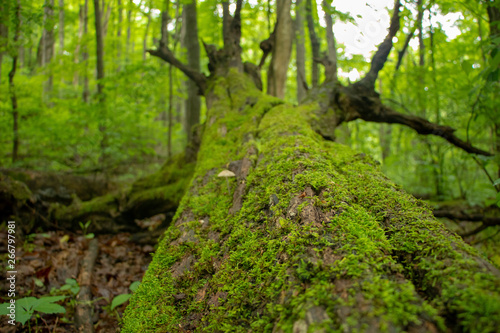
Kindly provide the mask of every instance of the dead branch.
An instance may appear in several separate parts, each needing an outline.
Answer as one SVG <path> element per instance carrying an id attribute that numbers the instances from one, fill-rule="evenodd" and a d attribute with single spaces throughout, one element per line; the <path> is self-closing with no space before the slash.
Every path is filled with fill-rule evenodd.
<path id="1" fill-rule="evenodd" d="M 168 47 L 164 46 L 154 50 L 147 50 L 148 53 L 161 59 L 169 63 L 180 70 L 194 82 L 195 82 L 199 89 L 199 93 L 202 95 L 204 94 L 206 87 L 206 83 L 207 79 L 205 75 L 189 67 L 177 59 Z"/>
<path id="2" fill-rule="evenodd" d="M 454 133 L 456 130 L 451 127 L 433 123 L 423 118 L 408 114 L 403 114 L 395 111 L 381 102 L 378 94 L 374 92 L 372 88 L 360 86 L 356 83 L 343 89 L 346 98 L 339 102 L 338 107 L 346 112 L 346 116 L 345 121 L 351 121 L 360 118 L 366 121 L 381 123 L 396 124 L 401 124 L 413 129 L 418 133 L 424 135 L 435 135 L 443 138 L 455 146 L 469 153 L 487 156 L 493 156 L 488 152 L 473 146 L 469 143 L 458 138 Z"/>
<path id="3" fill-rule="evenodd" d="M 94 332 L 94 329 L 92 317 L 92 306 L 91 279 L 93 270 L 98 253 L 99 248 L 98 245 L 98 240 L 95 238 L 90 241 L 88 250 L 83 260 L 83 263 L 78 277 L 78 281 L 80 288 L 77 298 L 78 300 L 75 311 L 75 325 L 78 332 Z"/>
<path id="4" fill-rule="evenodd" d="M 399 18 L 399 14 L 401 5 L 400 0 L 395 0 L 394 7 L 394 11 L 392 16 L 390 25 L 388 33 L 386 37 L 383 42 L 379 45 L 378 49 L 372 59 L 370 71 L 366 74 L 367 75 L 355 84 L 366 86 L 371 88 L 375 88 L 375 83 L 379 72 L 383 67 L 388 58 L 388 57 L 393 45 L 393 38 L 399 30 L 400 26 Z"/>

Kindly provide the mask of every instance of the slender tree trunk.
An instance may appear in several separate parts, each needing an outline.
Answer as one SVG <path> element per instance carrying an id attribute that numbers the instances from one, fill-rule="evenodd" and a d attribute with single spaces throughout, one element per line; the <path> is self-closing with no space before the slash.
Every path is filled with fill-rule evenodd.
<path id="1" fill-rule="evenodd" d="M 19 142 L 19 132 L 18 117 L 19 119 L 18 106 L 16 92 L 14 80 L 15 77 L 18 59 L 17 50 L 15 47 L 13 53 L 12 58 L 12 66 L 11 70 L 8 75 L 9 79 L 9 90 L 12 108 L 13 122 L 13 138 L 12 159 L 13 164 L 18 160 Z M 15 29 L 14 33 L 13 44 L 16 45 L 18 41 L 20 36 L 21 16 L 21 7 L 20 0 L 16 0 L 16 6 L 15 11 L 16 15 L 14 19 L 14 29 Z"/>
<path id="2" fill-rule="evenodd" d="M 142 59 L 145 63 L 147 52 L 146 53 L 147 48 L 147 42 L 149 30 L 151 22 L 151 4 L 150 2 L 150 7 L 147 16 L 147 22 L 144 34 L 143 43 L 143 52 Z"/>
<path id="3" fill-rule="evenodd" d="M 117 0 L 118 8 L 118 16 L 117 37 L 117 41 L 116 45 L 117 55 L 117 71 L 118 73 L 121 69 L 122 45 L 121 47 L 122 24 L 123 22 L 123 13 L 122 0 Z"/>
<path id="4" fill-rule="evenodd" d="M 78 34 L 77 43 L 75 48 L 73 61 L 75 65 L 78 65 L 80 57 L 81 57 L 80 50 L 81 50 L 84 26 L 83 9 L 83 7 L 80 3 L 79 8 L 79 19 Z M 75 69 L 73 77 L 73 86 L 77 88 L 79 81 L 79 71 Z"/>
<path id="5" fill-rule="evenodd" d="M 126 49 L 126 54 L 127 52 L 126 58 L 127 56 L 126 61 L 128 61 L 131 56 L 131 37 L 132 19 L 132 15 L 134 4 L 133 0 L 129 0 L 127 15 L 127 30 Z"/>
<path id="6" fill-rule="evenodd" d="M 101 117 L 99 128 L 102 136 L 100 145 L 101 151 L 101 156 L 100 161 L 105 174 L 107 174 L 107 156 L 106 152 L 107 144 L 106 121 L 107 119 L 105 102 L 104 85 L 103 81 L 105 77 L 104 68 L 104 54 L 103 31 L 101 21 L 102 15 L 99 5 L 99 0 L 94 0 L 95 18 L 96 41 L 97 73 L 97 94 Z"/>
<path id="7" fill-rule="evenodd" d="M 440 117 L 441 119 L 440 110 L 440 104 L 439 91 L 440 91 L 437 79 L 435 55 L 436 50 L 435 46 L 434 37 L 434 32 L 431 24 L 430 32 L 431 64 L 432 70 L 433 92 L 434 96 L 435 118 L 435 123 L 440 125 Z M 439 199 L 443 194 L 443 183 L 442 185 L 443 177 L 443 158 L 441 152 L 440 146 L 436 144 L 434 152 L 430 144 L 429 147 L 433 161 L 433 167 L 435 178 L 436 194 Z"/>
<path id="8" fill-rule="evenodd" d="M 290 60 L 293 38 L 292 31 L 293 31 L 291 15 L 291 0 L 277 0 L 277 22 L 274 35 L 274 46 L 272 52 L 272 57 L 268 73 L 268 94 L 283 99 L 285 94 L 288 66 Z"/>
<path id="9" fill-rule="evenodd" d="M 306 0 L 306 16 L 309 34 L 311 44 L 312 54 L 311 64 L 312 80 L 312 86 L 317 88 L 319 81 L 319 67 L 317 61 L 320 57 L 320 42 L 318 39 L 315 31 L 313 15 L 312 0 Z"/>
<path id="10" fill-rule="evenodd" d="M 94 0 L 95 16 L 96 43 L 96 54 L 97 62 L 96 60 L 97 76 L 97 86 L 98 98 L 100 102 L 104 102 L 104 91 L 103 80 L 105 76 L 104 71 L 104 50 L 103 33 L 101 21 L 101 13 L 99 5 L 99 0 Z"/>
<path id="11" fill-rule="evenodd" d="M 295 7 L 295 15 L 296 49 L 296 65 L 297 69 L 296 73 L 297 95 L 297 102 L 301 102 L 305 98 L 306 94 L 306 88 L 307 84 L 305 72 L 305 40 L 304 21 L 304 17 L 303 13 L 305 5 L 304 0 L 297 0 Z"/>
<path id="12" fill-rule="evenodd" d="M 85 42 L 83 46 L 82 60 L 84 63 L 84 74 L 82 98 L 84 103 L 88 104 L 90 95 L 89 80 L 89 64 L 88 59 L 89 57 L 87 43 Z M 88 0 L 84 0 L 83 15 L 83 36 L 87 37 L 88 31 Z"/>
<path id="13" fill-rule="evenodd" d="M 326 31 L 327 42 L 328 52 L 327 57 L 324 62 L 325 70 L 325 80 L 330 80 L 337 81 L 337 53 L 335 37 L 333 31 L 333 23 L 331 11 L 331 0 L 323 0 L 322 5 L 325 13 Z"/>
<path id="14" fill-rule="evenodd" d="M 41 67 L 47 66 L 50 62 L 53 56 L 54 52 L 54 46 L 55 42 L 54 35 L 54 27 L 52 22 L 54 13 L 54 0 L 46 0 L 44 10 L 42 38 L 41 38 L 39 51 L 40 57 L 39 63 Z M 50 98 L 49 96 L 52 91 L 53 87 L 53 74 L 51 73 L 51 69 L 48 69 L 48 77 L 45 83 L 44 88 L 44 99 L 47 103 Z"/>
<path id="15" fill-rule="evenodd" d="M 101 19 L 102 24 L 103 38 L 104 38 L 107 36 L 109 21 L 112 9 L 112 3 L 113 2 L 109 1 L 105 11 L 104 12 L 105 4 L 104 0 L 101 1 L 103 1 L 102 6 L 101 16 L 104 15 Z"/>
<path id="16" fill-rule="evenodd" d="M 0 20 L 0 38 L 6 41 L 8 40 L 8 26 L 4 24 L 4 19 Z M 0 51 L 0 88 L 1 86 L 1 82 L 2 74 L 1 76 L 2 71 L 3 57 L 5 51 Z M 6 6 L 7 5 L 2 2 L 0 4 L 0 12 L 5 14 L 6 16 Z"/>
<path id="17" fill-rule="evenodd" d="M 487 11 L 489 20 L 490 34 L 490 40 L 492 41 L 496 38 L 500 37 L 500 9 L 498 6 L 498 2 L 492 1 L 487 3 Z M 494 112 L 496 116 L 493 120 L 493 127 L 495 134 L 495 151 L 498 156 L 500 153 L 500 116 L 498 116 L 498 112 Z M 496 42 L 496 44 L 492 42 L 491 44 L 492 48 L 491 49 L 490 55 L 493 59 L 500 51 L 500 48 Z M 500 65 L 498 65 L 496 69 L 492 70 L 500 72 Z M 500 166 L 499 164 L 498 172 L 498 176 L 500 179 Z M 499 82 L 496 83 L 499 84 Z"/>
<path id="18" fill-rule="evenodd" d="M 58 27 L 59 33 L 59 55 L 62 55 L 64 51 L 64 20 L 65 16 L 64 7 L 64 0 L 59 0 L 59 23 Z"/>
<path id="19" fill-rule="evenodd" d="M 189 67 L 198 71 L 200 70 L 200 50 L 198 38 L 197 11 L 197 7 L 196 0 L 192 0 L 190 3 L 184 4 L 183 11 L 183 27 L 185 27 L 184 44 L 186 48 L 188 64 Z M 194 138 L 192 130 L 193 130 L 193 126 L 199 124 L 200 118 L 201 101 L 199 95 L 199 90 L 196 84 L 191 80 L 187 80 L 187 90 L 188 94 L 186 102 L 186 112 L 185 129 L 187 133 L 188 142 L 186 150 L 186 154 L 190 160 L 195 158 L 192 148 Z"/>

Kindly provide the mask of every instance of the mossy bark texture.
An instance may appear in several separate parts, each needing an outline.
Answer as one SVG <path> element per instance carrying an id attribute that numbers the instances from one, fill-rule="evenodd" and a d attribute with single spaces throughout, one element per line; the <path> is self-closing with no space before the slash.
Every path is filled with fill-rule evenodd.
<path id="1" fill-rule="evenodd" d="M 122 332 L 366 332 L 421 332 L 460 331 L 495 332 L 500 326 L 500 272 L 459 238 L 445 229 L 432 215 L 426 206 L 386 178 L 380 171 L 375 161 L 344 146 L 325 140 L 311 128 L 317 104 L 295 107 L 261 93 L 242 75 L 232 70 L 227 77 L 211 79 L 206 94 L 209 110 L 194 176 L 170 227 L 160 242 L 152 263 L 126 311 Z M 222 169 L 231 169 L 237 176 L 229 179 L 229 190 L 225 179 L 216 177 Z"/>

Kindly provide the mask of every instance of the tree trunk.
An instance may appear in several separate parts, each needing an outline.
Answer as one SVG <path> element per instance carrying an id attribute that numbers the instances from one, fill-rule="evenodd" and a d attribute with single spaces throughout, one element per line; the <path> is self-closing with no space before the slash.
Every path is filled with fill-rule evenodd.
<path id="1" fill-rule="evenodd" d="M 303 0 L 297 0 L 295 7 L 295 28 L 296 50 L 296 68 L 297 66 L 296 74 L 297 96 L 297 102 L 299 103 L 305 98 L 306 94 L 306 90 L 307 84 L 305 72 L 305 40 L 304 21 L 304 17 L 303 13 L 305 4 Z"/>
<path id="2" fill-rule="evenodd" d="M 84 103 L 88 104 L 89 102 L 90 91 L 89 87 L 88 68 L 88 59 L 89 57 L 87 43 L 83 44 L 82 60 L 85 64 L 84 75 L 82 97 Z M 84 0 L 84 4 L 82 16 L 83 20 L 83 36 L 87 36 L 88 32 L 88 0 Z"/>
<path id="3" fill-rule="evenodd" d="M 99 0 L 94 0 L 95 18 L 96 42 L 96 55 L 97 59 L 96 63 L 97 73 L 97 92 L 98 106 L 100 110 L 100 119 L 99 130 L 101 134 L 101 139 L 100 146 L 101 152 L 100 161 L 103 170 L 107 170 L 107 158 L 106 149 L 108 145 L 107 142 L 106 123 L 107 119 L 105 102 L 104 85 L 103 81 L 105 77 L 104 68 L 104 53 L 103 30 L 101 22 L 102 16 L 101 8 L 99 6 Z"/>
<path id="4" fill-rule="evenodd" d="M 285 93 L 288 65 L 290 60 L 293 37 L 292 33 L 291 4 L 291 0 L 277 0 L 277 21 L 274 33 L 274 41 L 272 53 L 272 57 L 268 73 L 268 85 L 267 89 L 269 95 L 284 99 Z"/>
<path id="5" fill-rule="evenodd" d="M 128 57 L 130 57 L 131 51 L 132 53 L 131 40 L 131 36 L 132 20 L 133 8 L 134 4 L 133 0 L 129 0 L 128 8 L 127 13 L 127 30 L 126 49 L 127 56 L 126 60 L 128 61 Z"/>
<path id="6" fill-rule="evenodd" d="M 208 114 L 194 176 L 170 227 L 162 239 L 140 287 L 132 297 L 125 314 L 123 332 L 170 331 L 207 331 L 228 330 L 246 332 L 369 331 L 470 331 L 493 332 L 500 324 L 500 272 L 458 237 L 445 229 L 433 216 L 427 207 L 387 179 L 372 159 L 333 142 L 323 140 L 308 123 L 320 106 L 316 101 L 302 107 L 293 107 L 256 89 L 248 78 L 233 69 L 224 77 L 212 77 L 205 91 Z M 218 174 L 225 169 L 231 170 L 235 177 L 224 179 Z"/>
<path id="7" fill-rule="evenodd" d="M 64 10 L 64 0 L 59 0 L 59 23 L 58 27 L 59 33 L 59 55 L 62 55 L 64 51 L 64 15 L 65 17 Z"/>
<path id="8" fill-rule="evenodd" d="M 118 73 L 121 69 L 121 58 L 122 54 L 121 39 L 122 32 L 123 14 L 122 0 L 117 0 L 118 13 L 117 37 L 116 50 L 117 58 L 117 71 Z"/>
<path id="9" fill-rule="evenodd" d="M 317 87 L 319 82 L 319 67 L 317 61 L 320 57 L 320 42 L 317 37 L 315 30 L 313 15 L 312 0 L 306 0 L 306 16 L 309 34 L 311 44 L 312 56 L 311 62 L 312 84 L 313 87 Z"/>
<path id="10" fill-rule="evenodd" d="M 144 34 L 143 43 L 143 56 L 142 58 L 144 62 L 146 61 L 147 47 L 147 42 L 149 30 L 151 22 L 151 3 L 150 6 L 147 16 L 147 22 Z"/>
<path id="11" fill-rule="evenodd" d="M 103 80 L 105 76 L 104 71 L 104 50 L 103 33 L 101 21 L 102 18 L 99 4 L 99 0 L 94 0 L 95 18 L 96 42 L 96 54 L 97 62 L 96 60 L 97 78 L 97 86 L 98 98 L 100 102 L 104 101 L 104 86 Z"/>
<path id="12" fill-rule="evenodd" d="M 489 20 L 490 34 L 490 38 L 492 46 L 490 53 L 492 59 L 500 53 L 500 48 L 497 42 L 493 42 L 494 39 L 500 37 L 500 9 L 498 6 L 498 2 L 492 1 L 487 2 L 487 11 Z M 494 124 L 493 127 L 495 135 L 495 150 L 497 154 L 500 154 L 500 118 L 497 111 L 496 118 L 492 120 Z M 497 65 L 497 68 L 492 68 L 492 71 L 497 73 L 497 81 L 500 81 L 500 65 Z M 500 165 L 499 165 L 497 174 L 500 179 Z M 496 82 L 498 86 L 499 82 Z"/>
<path id="13" fill-rule="evenodd" d="M 18 123 L 19 117 L 17 98 L 14 80 L 16 72 L 18 59 L 17 48 L 12 46 L 13 52 L 12 56 L 12 66 L 11 70 L 8 75 L 9 81 L 9 91 L 12 108 L 13 122 L 13 136 L 12 159 L 13 164 L 18 160 L 19 144 L 19 127 Z M 21 18 L 21 7 L 20 0 L 17 0 L 16 2 L 14 24 L 14 33 L 13 44 L 16 46 L 20 36 Z"/>
<path id="14" fill-rule="evenodd" d="M 8 26 L 3 23 L 3 19 L 1 22 L 0 20 L 0 39 L 7 41 L 8 39 Z M 0 88 L 1 86 L 1 78 L 3 59 L 4 51 L 0 51 Z M 0 6 L 0 12 L 5 13 L 6 13 L 6 8 L 7 8 L 4 3 L 1 3 Z"/>
<path id="15" fill-rule="evenodd" d="M 323 0 L 322 3 L 323 9 L 325 13 L 326 31 L 327 42 L 328 52 L 325 58 L 322 62 L 325 67 L 325 80 L 330 81 L 337 81 L 337 53 L 335 37 L 333 31 L 333 21 L 331 11 L 331 0 Z"/>
<path id="16" fill-rule="evenodd" d="M 197 8 L 196 0 L 192 0 L 191 2 L 184 5 L 183 10 L 183 26 L 185 29 L 184 40 L 184 44 L 186 48 L 188 65 L 192 70 L 200 71 L 200 48 L 198 39 Z M 187 142 L 186 152 L 190 159 L 194 160 L 195 156 L 193 149 L 194 140 L 193 127 L 200 123 L 200 116 L 201 100 L 199 96 L 199 90 L 195 82 L 191 80 L 187 80 L 187 91 L 188 95 L 186 101 L 186 110 L 185 129 L 187 133 L 188 143 Z"/>
<path id="17" fill-rule="evenodd" d="M 39 46 L 38 55 L 38 62 L 40 67 L 43 67 L 49 64 L 53 56 L 54 52 L 54 44 L 55 44 L 53 20 L 54 10 L 54 0 L 46 0 L 44 8 L 43 24 L 43 28 L 42 35 Z M 49 70 L 48 77 L 45 83 L 44 88 L 44 99 L 48 102 L 50 98 L 49 95 L 52 91 L 53 85 L 53 76 L 50 69 Z"/>

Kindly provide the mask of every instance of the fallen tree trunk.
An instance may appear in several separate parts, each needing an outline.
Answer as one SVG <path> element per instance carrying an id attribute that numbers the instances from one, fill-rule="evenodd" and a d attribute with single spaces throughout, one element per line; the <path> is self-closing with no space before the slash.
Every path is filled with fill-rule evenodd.
<path id="1" fill-rule="evenodd" d="M 168 225 L 189 183 L 193 172 L 194 163 L 186 163 L 184 155 L 178 155 L 167 161 L 159 171 L 136 181 L 131 188 L 97 197 L 88 201 L 73 200 L 71 204 L 67 206 L 57 203 L 50 206 L 50 217 L 57 222 L 59 226 L 68 229 L 79 229 L 79 222 L 85 222 L 89 220 L 93 222 L 88 231 L 96 233 L 135 232 L 141 230 L 135 221 L 141 219 L 159 214 L 166 214 L 167 219 L 166 224 Z"/>
<path id="2" fill-rule="evenodd" d="M 315 102 L 299 107 L 293 107 L 260 92 L 244 76 L 233 69 L 224 77 L 215 77 L 208 81 L 205 93 L 209 110 L 193 180 L 178 209 L 172 225 L 165 234 L 139 289 L 131 299 L 124 318 L 123 332 L 156 332 L 218 331 L 246 332 L 416 331 L 463 331 L 494 332 L 500 325 L 500 271 L 434 218 L 429 208 L 386 178 L 372 159 L 321 137 L 310 127 L 320 106 Z M 217 176 L 225 168 L 236 174 L 229 182 Z"/>

